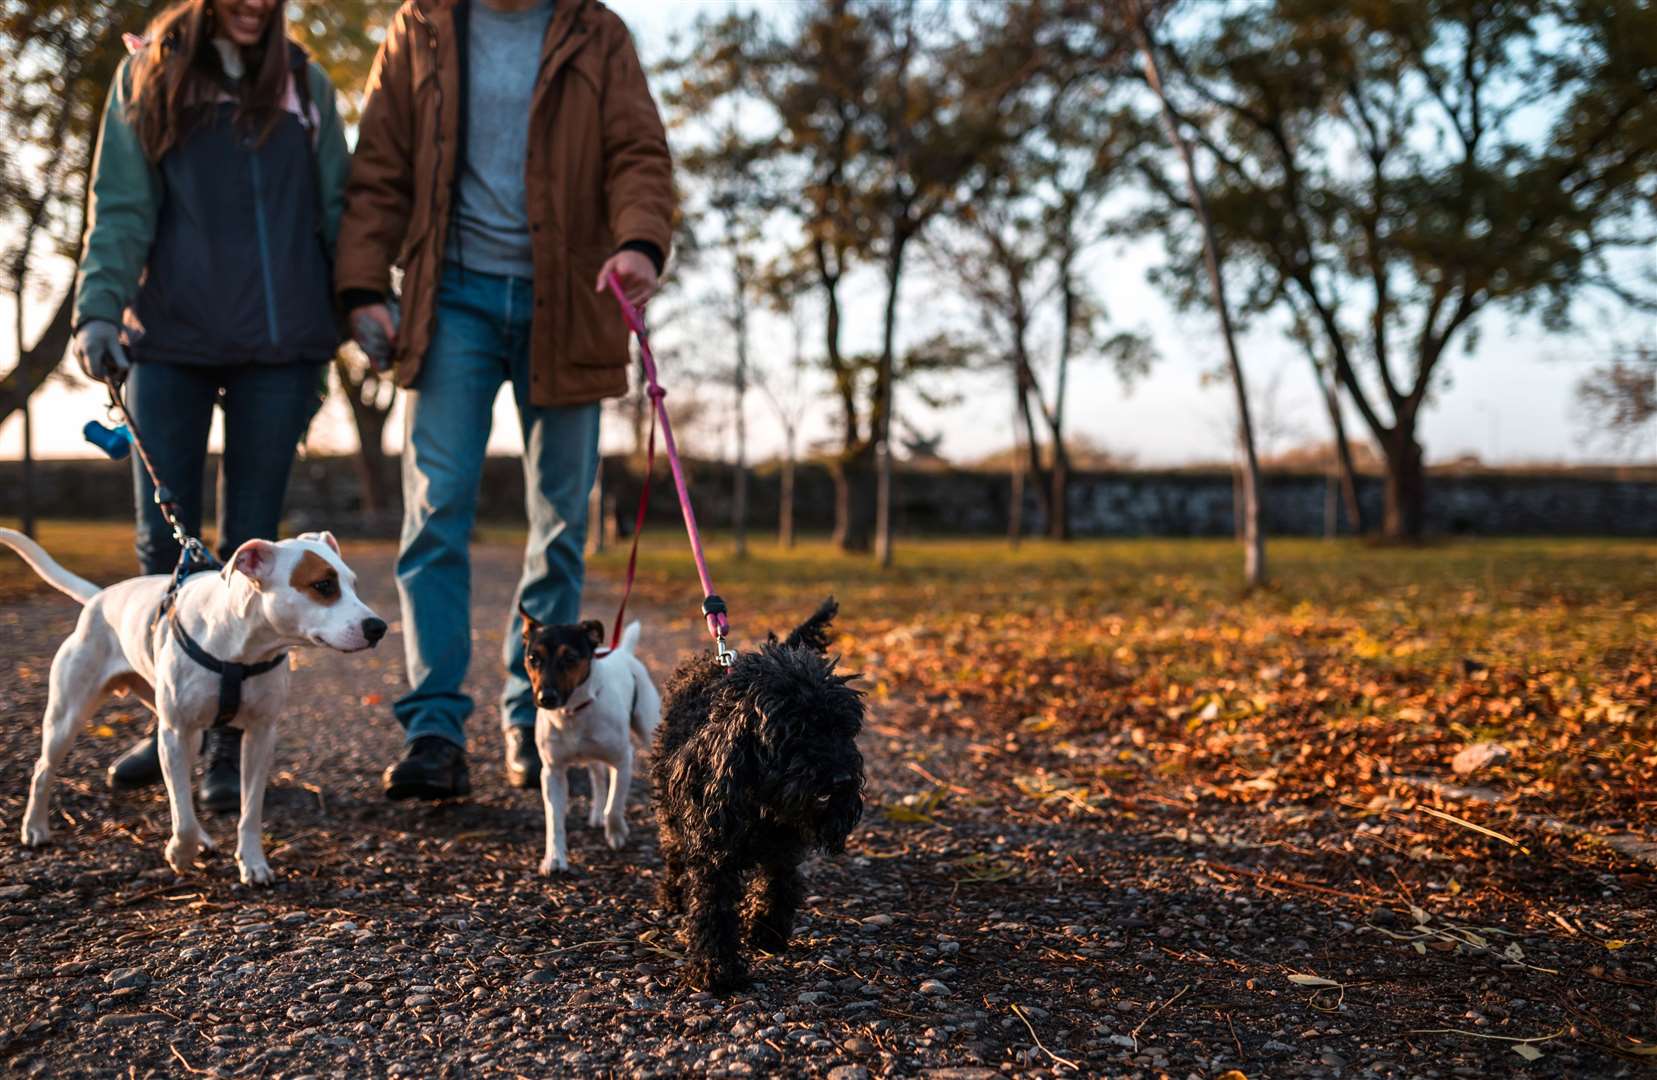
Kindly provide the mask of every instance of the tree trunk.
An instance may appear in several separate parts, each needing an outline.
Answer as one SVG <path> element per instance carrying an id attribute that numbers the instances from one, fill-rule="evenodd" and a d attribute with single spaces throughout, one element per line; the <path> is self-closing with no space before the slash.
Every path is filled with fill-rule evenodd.
<path id="1" fill-rule="evenodd" d="M 604 519 L 604 468 L 602 454 L 595 472 L 594 481 L 588 496 L 588 529 L 586 541 L 586 551 L 589 555 L 603 552 L 606 546 L 606 523 Z"/>
<path id="2" fill-rule="evenodd" d="M 1072 532 L 1068 501 L 1070 470 L 1067 451 L 1060 442 L 1055 442 L 1055 455 L 1050 480 L 1048 535 L 1052 540 L 1067 541 L 1072 539 Z"/>
<path id="3" fill-rule="evenodd" d="M 1413 423 L 1407 427 L 1402 419 L 1383 446 L 1387 462 L 1383 527 L 1383 535 L 1389 539 L 1414 541 L 1421 538 L 1424 526 L 1425 476 L 1422 449 L 1413 436 Z"/>
<path id="4" fill-rule="evenodd" d="M 748 555 L 746 525 L 748 512 L 748 489 L 745 406 L 748 370 L 747 299 L 747 277 L 743 256 L 738 252 L 734 257 L 734 306 L 732 310 L 732 327 L 735 332 L 737 359 L 734 376 L 735 412 L 735 463 L 732 517 L 734 556 L 740 560 Z"/>
<path id="5" fill-rule="evenodd" d="M 365 389 L 370 380 L 378 381 L 380 375 L 368 368 L 360 375 L 339 355 L 334 361 L 336 375 L 351 411 L 358 436 L 359 447 L 356 457 L 356 470 L 359 478 L 361 506 L 364 514 L 373 515 L 386 511 L 390 505 L 390 464 L 384 449 L 384 432 L 389 416 L 389 408 L 382 409 L 376 403 L 365 400 L 365 396 L 379 396 L 372 387 Z"/>
<path id="6" fill-rule="evenodd" d="M 795 545 L 795 506 L 794 501 L 796 462 L 795 442 L 793 432 L 786 433 L 786 455 L 781 469 L 779 508 L 779 545 L 786 550 L 793 549 Z"/>
<path id="7" fill-rule="evenodd" d="M 21 407 L 57 368 L 67 351 L 71 337 L 75 290 L 71 287 L 60 302 L 57 311 L 32 348 L 20 353 L 17 365 L 0 380 L 0 424 Z"/>
<path id="8" fill-rule="evenodd" d="M 1010 474 L 1008 520 L 1008 539 L 1011 547 L 1016 550 L 1020 546 L 1023 532 L 1023 517 L 1025 473 L 1020 456 L 1016 449 L 1010 456 L 1011 465 Z"/>
<path id="9" fill-rule="evenodd" d="M 1029 414 L 1022 379 L 1018 377 L 1015 381 L 1015 398 L 1012 416 L 1012 442 L 1009 452 L 1009 497 L 1007 518 L 1008 540 L 1011 547 L 1017 549 L 1020 545 L 1023 533 L 1024 497 L 1027 466 L 1027 446 L 1021 446 L 1020 427 L 1029 420 Z"/>
<path id="10" fill-rule="evenodd" d="M 855 394 L 855 379 L 848 372 L 841 349 L 841 310 L 838 298 L 840 271 L 830 265 L 828 245 L 819 235 L 812 240 L 812 251 L 823 296 L 825 361 L 834 377 L 842 409 L 843 430 L 842 434 L 843 450 L 841 457 L 831 463 L 831 476 L 835 489 L 833 543 L 843 551 L 867 551 L 869 547 L 868 526 L 859 521 L 859 466 L 857 460 L 864 452 Z"/>
<path id="11" fill-rule="evenodd" d="M 1053 412 L 1049 425 L 1053 444 L 1050 510 L 1047 535 L 1054 540 L 1065 541 L 1072 539 L 1068 497 L 1071 467 L 1065 442 L 1065 416 L 1069 368 L 1074 349 L 1074 328 L 1077 317 L 1077 298 L 1072 276 L 1072 254 L 1068 246 L 1059 268 L 1062 309 L 1062 329 Z"/>
<path id="12" fill-rule="evenodd" d="M 893 562 L 892 474 L 893 466 L 890 438 L 895 368 L 895 332 L 904 250 L 909 236 L 902 226 L 894 222 L 887 269 L 888 289 L 884 314 L 882 346 L 877 373 L 872 431 L 877 471 L 874 537 L 876 561 L 883 568 L 889 568 Z"/>
<path id="13" fill-rule="evenodd" d="M 1028 368 L 1021 368 L 1016 401 L 1015 423 L 1021 423 L 1024 431 L 1024 454 L 1029 466 L 1024 473 L 1034 482 L 1047 522 L 1052 522 L 1052 490 L 1040 457 L 1040 444 L 1029 399 L 1034 391 L 1028 378 Z M 1015 452 L 1017 440 L 1015 435 Z"/>
<path id="14" fill-rule="evenodd" d="M 24 398 L 21 409 L 21 440 L 20 528 L 23 534 L 32 539 L 36 538 L 33 455 L 32 442 L 32 411 L 29 398 Z M 14 331 L 15 352 L 21 358 L 24 354 L 24 292 L 21 267 L 14 297 L 16 302 Z"/>
<path id="15" fill-rule="evenodd" d="M 1250 588 L 1264 585 L 1267 579 L 1264 533 L 1260 521 L 1260 472 L 1244 375 L 1236 343 L 1218 247 L 1191 147 L 1179 132 L 1171 104 L 1165 95 L 1141 0 L 1128 0 L 1127 9 L 1141 54 L 1148 84 L 1160 102 L 1165 133 L 1183 161 L 1193 208 L 1203 236 L 1204 261 L 1213 303 L 1217 311 L 1238 409 L 1239 437 L 1246 464 L 1242 479 L 1242 498 L 1245 556 L 1245 581 Z"/>
<path id="16" fill-rule="evenodd" d="M 22 410 L 21 507 L 21 533 L 32 539 L 38 538 L 35 514 L 33 458 L 32 443 L 32 411 L 29 402 L 25 401 Z"/>
<path id="17" fill-rule="evenodd" d="M 831 472 L 835 490 L 835 530 L 832 542 L 843 551 L 863 553 L 871 550 L 873 533 L 872 511 L 874 504 L 875 485 L 873 447 L 866 443 L 844 453 L 833 461 Z"/>
<path id="18" fill-rule="evenodd" d="M 1334 460 L 1336 465 L 1341 496 L 1344 503 L 1349 525 L 1354 533 L 1361 535 L 1364 531 L 1364 523 L 1357 490 L 1356 471 L 1340 405 L 1338 380 L 1325 380 L 1320 369 L 1319 376 L 1331 422 L 1335 451 Z"/>

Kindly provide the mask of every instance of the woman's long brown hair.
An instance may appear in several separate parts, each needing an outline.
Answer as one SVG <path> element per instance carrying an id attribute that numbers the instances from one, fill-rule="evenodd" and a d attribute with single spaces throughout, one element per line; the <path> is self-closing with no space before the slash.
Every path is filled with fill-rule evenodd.
<path id="1" fill-rule="evenodd" d="M 154 163 L 187 135 L 197 106 L 215 101 L 221 88 L 215 74 L 221 69 L 213 45 L 214 0 L 180 0 L 151 21 L 142 51 L 133 59 L 129 114 L 147 158 Z M 236 115 L 237 123 L 261 142 L 277 121 L 289 74 L 286 30 L 282 3 L 274 5 L 259 44 L 252 48 Z"/>

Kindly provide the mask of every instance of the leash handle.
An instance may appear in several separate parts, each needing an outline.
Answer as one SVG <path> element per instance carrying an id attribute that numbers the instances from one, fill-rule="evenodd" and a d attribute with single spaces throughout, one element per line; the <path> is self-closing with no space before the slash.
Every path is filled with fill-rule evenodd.
<path id="1" fill-rule="evenodd" d="M 659 422 L 693 556 L 704 596 L 703 614 L 716 643 L 718 663 L 728 667 L 734 658 L 726 643 L 729 627 L 725 604 L 715 593 L 683 470 L 664 400 L 666 393 L 659 384 L 658 373 L 648 342 L 648 336 L 641 313 L 627 298 L 617 274 L 612 270 L 606 276 L 606 283 L 619 304 L 623 318 L 638 341 L 641 360 L 647 380 L 647 392 L 653 407 L 653 419 Z M 645 479 L 645 490 L 648 494 L 649 475 Z M 643 512 L 641 504 L 640 519 L 642 524 Z"/>

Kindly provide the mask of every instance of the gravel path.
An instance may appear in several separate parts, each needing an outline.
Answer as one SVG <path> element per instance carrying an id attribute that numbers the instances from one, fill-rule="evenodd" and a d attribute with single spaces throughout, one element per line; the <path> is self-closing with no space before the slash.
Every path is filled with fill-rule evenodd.
<path id="1" fill-rule="evenodd" d="M 933 724 L 896 702 L 878 706 L 864 743 L 871 770 L 870 809 L 846 859 L 815 863 L 794 951 L 757 962 L 754 991 L 723 1001 L 682 989 L 674 976 L 679 944 L 652 907 L 657 851 L 642 784 L 632 804 L 632 846 L 613 853 L 583 824 L 570 830 L 575 877 L 547 882 L 535 874 L 542 836 L 538 796 L 505 786 L 491 709 L 474 718 L 473 797 L 454 805 L 390 805 L 379 796 L 378 775 L 401 745 L 388 705 L 402 684 L 399 635 L 367 656 L 306 655 L 267 808 L 267 843 L 279 882 L 268 891 L 240 887 L 224 847 L 182 880 L 162 864 L 167 815 L 160 791 L 113 798 L 101 773 L 145 721 L 134 708 L 107 707 L 72 756 L 57 790 L 57 846 L 31 853 L 16 843 L 50 656 L 73 622 L 74 605 L 54 595 L 0 608 L 0 994 L 0 1066 L 22 1075 L 785 1075 L 966 1077 L 1079 1071 L 1094 1075 L 1369 1076 L 1618 1075 L 1638 1070 L 1617 1034 L 1656 1027 L 1650 879 L 1575 858 L 1501 868 L 1444 864 L 1428 874 L 1498 874 L 1508 903 L 1470 922 L 1406 904 L 1378 905 L 1352 882 L 1408 868 L 1365 840 L 1365 818 L 1340 808 L 1261 811 L 1192 802 L 1173 788 L 1135 790 L 1106 801 L 1041 789 L 1030 777 L 1039 763 L 1079 752 L 1029 734 Z M 492 669 L 518 552 L 490 545 L 477 548 L 476 700 L 492 703 L 500 681 Z M 697 639 L 693 616 L 642 606 L 644 651 L 659 679 Z M 386 548 L 360 544 L 347 551 L 381 613 L 396 613 Z M 591 610 L 613 611 L 611 583 L 594 583 Z M 1560 1032 L 1531 1064 L 1514 1047 Z M 221 846 L 232 840 L 229 820 L 209 820 Z"/>

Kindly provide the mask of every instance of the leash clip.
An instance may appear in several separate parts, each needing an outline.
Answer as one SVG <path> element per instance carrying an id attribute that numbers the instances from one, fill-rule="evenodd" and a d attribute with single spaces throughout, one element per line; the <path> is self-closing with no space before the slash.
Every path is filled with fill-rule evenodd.
<path id="1" fill-rule="evenodd" d="M 721 634 L 716 637 L 716 662 L 719 666 L 728 668 L 733 665 L 736 653 L 728 647 L 725 635 Z"/>

